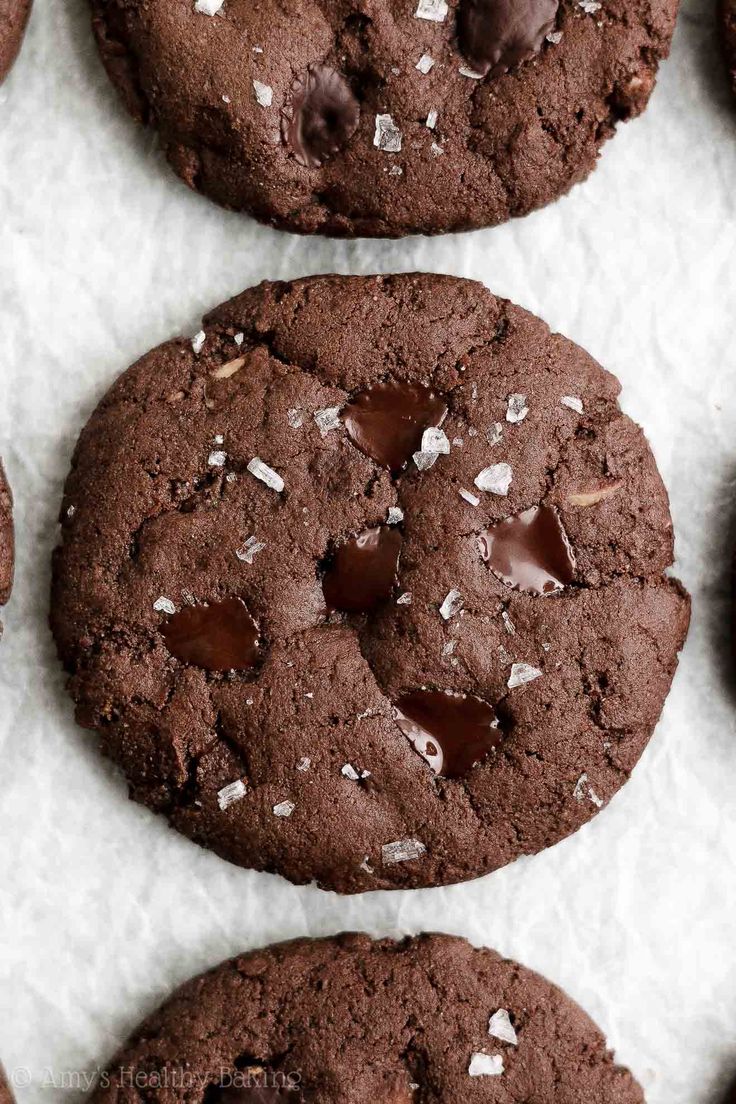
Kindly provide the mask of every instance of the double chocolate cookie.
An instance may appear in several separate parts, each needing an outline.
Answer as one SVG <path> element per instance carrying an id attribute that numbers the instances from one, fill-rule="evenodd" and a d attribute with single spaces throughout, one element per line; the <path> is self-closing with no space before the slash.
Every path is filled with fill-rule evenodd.
<path id="1" fill-rule="evenodd" d="M 5 78 L 17 56 L 23 37 L 31 8 L 31 0 L 0 0 L 0 83 Z"/>
<path id="2" fill-rule="evenodd" d="M 10 598 L 13 581 L 15 556 L 14 551 L 14 541 L 13 508 L 12 497 L 2 464 L 0 462 L 0 607 L 4 606 Z M 0 624 L 0 636 L 3 628 Z"/>
<path id="3" fill-rule="evenodd" d="M 374 942 L 364 935 L 348 934 L 329 939 L 295 941 L 239 957 L 186 984 L 140 1028 L 111 1064 L 111 1083 L 94 1091 L 91 1104 L 148 1098 L 157 1088 L 171 1104 L 261 1104 L 291 1101 L 295 1104 L 427 1104 L 431 1101 L 501 1101 L 512 1104 L 643 1104 L 643 1094 L 630 1072 L 614 1063 L 601 1032 L 578 1006 L 550 982 L 487 949 L 474 949 L 464 940 L 441 935 Z"/>
<path id="4" fill-rule="evenodd" d="M 211 313 L 195 340 L 173 340 L 146 356 L 115 383 L 81 435 L 63 497 L 61 546 L 55 554 L 52 624 L 81 724 L 98 732 L 103 750 L 126 771 L 134 798 L 167 815 L 176 828 L 235 862 L 343 891 L 438 885 L 475 877 L 561 840 L 595 815 L 626 781 L 649 739 L 665 700 L 688 624 L 689 599 L 668 576 L 673 538 L 667 496 L 644 435 L 617 407 L 618 383 L 581 349 L 476 283 L 433 274 L 367 278 L 323 277 L 253 288 Z"/>
<path id="5" fill-rule="evenodd" d="M 188 185 L 227 207 L 248 212 L 273 226 L 309 234 L 392 236 L 466 229 L 497 224 L 553 201 L 592 171 L 600 148 L 617 124 L 643 111 L 654 86 L 659 61 L 668 54 L 678 0 L 359 0 L 260 0 L 91 0 L 96 36 L 105 66 L 134 117 L 158 128 L 169 162 Z"/>

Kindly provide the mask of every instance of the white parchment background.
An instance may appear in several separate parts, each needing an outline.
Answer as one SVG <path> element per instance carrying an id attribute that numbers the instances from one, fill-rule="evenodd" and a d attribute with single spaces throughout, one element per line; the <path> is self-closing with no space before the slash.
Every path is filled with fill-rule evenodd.
<path id="1" fill-rule="evenodd" d="M 493 947 L 543 972 L 583 1003 L 645 1086 L 649 1104 L 712 1104 L 736 1063 L 736 709 L 729 653 L 729 560 L 736 533 L 736 352 L 733 347 L 736 279 L 736 111 L 721 71 L 711 0 L 685 0 L 673 49 L 646 116 L 620 130 L 590 181 L 553 207 L 505 228 L 443 239 L 349 244 L 279 235 L 190 194 L 161 163 L 152 137 L 130 123 L 110 88 L 94 52 L 84 0 L 37 0 L 23 55 L 0 94 L 0 444 L 17 498 L 19 568 L 0 656 L 0 1053 L 8 1067 L 28 1067 L 34 1083 L 19 1092 L 20 1104 L 60 1100 L 64 1092 L 42 1086 L 44 1071 L 94 1070 L 172 986 L 229 954 L 287 937 L 359 928 L 378 934 L 441 928 Z M 361 272 L 429 269 L 479 278 L 579 342 L 623 380 L 623 408 L 644 425 L 670 492 L 677 535 L 678 572 L 694 596 L 694 624 L 662 722 L 632 781 L 595 823 L 552 850 L 468 886 L 344 899 L 229 866 L 172 833 L 164 822 L 127 801 L 124 784 L 74 724 L 46 624 L 49 565 L 61 488 L 75 436 L 111 380 L 140 354 L 171 335 L 197 331 L 201 312 L 262 278 L 290 278 L 324 271 Z"/>

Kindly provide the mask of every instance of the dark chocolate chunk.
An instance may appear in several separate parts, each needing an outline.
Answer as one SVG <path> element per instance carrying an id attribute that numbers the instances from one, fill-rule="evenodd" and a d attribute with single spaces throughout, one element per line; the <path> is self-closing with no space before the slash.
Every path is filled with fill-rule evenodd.
<path id="1" fill-rule="evenodd" d="M 283 141 L 298 163 L 309 168 L 316 168 L 345 147 L 357 129 L 360 117 L 360 107 L 345 78 L 333 69 L 325 65 L 313 64 L 295 78 L 282 113 L 281 128 Z"/>
<path id="2" fill-rule="evenodd" d="M 381 383 L 360 393 L 342 410 L 342 417 L 348 433 L 358 448 L 378 463 L 396 473 L 400 472 L 420 446 L 423 434 L 427 428 L 440 426 L 446 417 L 447 407 L 443 399 L 424 386 L 414 384 Z"/>
<path id="3" fill-rule="evenodd" d="M 259 631 L 244 603 L 239 598 L 230 598 L 213 604 L 186 607 L 172 616 L 163 624 L 161 631 L 170 652 L 183 662 L 212 671 L 244 670 L 254 666 L 258 656 Z"/>
<path id="4" fill-rule="evenodd" d="M 541 505 L 527 510 L 516 516 L 507 518 L 486 530 L 478 538 L 483 559 L 500 579 L 508 586 L 539 595 L 548 595 L 573 582 L 575 575 L 575 559 L 568 539 L 555 507 Z"/>
<path id="5" fill-rule="evenodd" d="M 390 598 L 397 579 L 398 562 L 402 543 L 401 533 L 394 528 L 384 526 L 369 529 L 339 545 L 323 579 L 323 591 L 328 608 L 353 613 L 369 612 L 382 602 Z"/>
<path id="6" fill-rule="evenodd" d="M 436 774 L 449 778 L 458 778 L 465 775 L 475 766 L 482 762 L 499 746 L 503 739 L 493 709 L 485 702 L 474 696 L 435 690 L 418 690 L 402 696 L 396 704 L 397 722 L 401 730 Z"/>
<path id="7" fill-rule="evenodd" d="M 539 53 L 547 35 L 554 29 L 560 0 L 462 0 L 458 9 L 457 24 L 460 49 L 474 71 L 481 74 L 499 75 Z"/>

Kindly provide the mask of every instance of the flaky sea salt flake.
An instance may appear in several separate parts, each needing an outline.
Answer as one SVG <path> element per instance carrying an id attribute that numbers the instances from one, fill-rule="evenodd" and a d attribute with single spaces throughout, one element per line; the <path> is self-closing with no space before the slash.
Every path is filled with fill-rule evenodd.
<path id="1" fill-rule="evenodd" d="M 297 408 L 290 408 L 287 413 L 287 420 L 290 427 L 294 429 L 298 429 L 302 427 L 303 423 L 303 416 L 301 410 Z"/>
<path id="2" fill-rule="evenodd" d="M 208 457 L 208 466 L 214 468 L 219 468 L 224 467 L 227 459 L 227 454 L 221 450 L 213 450 Z"/>
<path id="3" fill-rule="evenodd" d="M 224 812 L 229 806 L 241 800 L 246 794 L 247 790 L 243 780 L 238 780 L 221 789 L 217 794 L 219 809 Z"/>
<path id="4" fill-rule="evenodd" d="M 397 600 L 397 605 L 410 605 L 412 602 L 412 596 L 411 592 L 403 592 Z"/>
<path id="5" fill-rule="evenodd" d="M 436 462 L 440 454 L 436 452 L 428 452 L 421 451 L 413 453 L 413 460 L 416 466 L 419 471 L 426 471 L 432 468 Z"/>
<path id="6" fill-rule="evenodd" d="M 200 354 L 204 346 L 206 339 L 206 333 L 201 329 L 191 340 L 192 349 L 197 356 Z"/>
<path id="7" fill-rule="evenodd" d="M 256 478 L 263 482 L 270 488 L 280 493 L 284 490 L 284 482 L 280 475 L 262 461 L 260 458 L 256 457 L 251 460 L 247 466 L 247 470 Z"/>
<path id="8" fill-rule="evenodd" d="M 578 0 L 578 5 L 585 13 L 590 15 L 595 14 L 600 11 L 602 7 L 602 3 L 598 2 L 598 0 Z"/>
<path id="9" fill-rule="evenodd" d="M 243 546 L 234 553 L 240 561 L 248 564 L 252 564 L 255 556 L 266 548 L 266 544 L 258 541 L 256 537 L 253 535 L 248 538 Z"/>
<path id="10" fill-rule="evenodd" d="M 483 469 L 474 480 L 476 486 L 480 490 L 502 496 L 507 496 L 513 477 L 512 469 L 508 463 L 502 462 Z"/>
<path id="11" fill-rule="evenodd" d="M 389 507 L 387 517 L 387 523 L 390 525 L 394 525 L 398 524 L 404 520 L 404 513 L 402 509 L 398 507 Z"/>
<path id="12" fill-rule="evenodd" d="M 542 671 L 527 663 L 513 663 L 507 685 L 509 689 L 514 689 L 533 681 L 542 676 Z"/>
<path id="13" fill-rule="evenodd" d="M 209 16 L 213 16 L 219 13 L 224 4 L 224 0 L 195 0 L 194 8 L 195 12 Z"/>
<path id="14" fill-rule="evenodd" d="M 273 806 L 273 813 L 278 817 L 283 818 L 287 818 L 291 816 L 296 806 L 293 802 L 286 800 Z"/>
<path id="15" fill-rule="evenodd" d="M 434 130 L 437 124 L 438 118 L 438 112 L 435 108 L 429 111 L 427 116 L 425 125 L 429 130 Z"/>
<path id="16" fill-rule="evenodd" d="M 462 594 L 457 589 L 452 589 L 447 594 L 441 606 L 439 611 L 443 619 L 447 621 L 458 614 L 462 610 L 464 603 Z"/>
<path id="17" fill-rule="evenodd" d="M 562 40 L 563 36 L 563 32 L 558 31 L 548 33 L 546 41 L 553 45 L 558 45 Z"/>
<path id="18" fill-rule="evenodd" d="M 464 488 L 459 488 L 459 494 L 466 502 L 475 507 L 479 506 L 480 502 L 480 498 L 471 492 Z"/>
<path id="19" fill-rule="evenodd" d="M 561 404 L 580 414 L 584 413 L 584 408 L 582 400 L 578 397 L 574 396 L 563 396 L 561 399 Z"/>
<path id="20" fill-rule="evenodd" d="M 341 422 L 339 417 L 340 407 L 336 406 L 316 411 L 314 415 L 314 419 L 323 437 L 332 431 L 340 428 Z"/>
<path id="21" fill-rule="evenodd" d="M 524 394 L 515 393 L 508 396 L 506 419 L 510 424 L 517 424 L 523 421 L 526 417 L 529 411 L 527 404 L 527 398 Z"/>
<path id="22" fill-rule="evenodd" d="M 599 810 L 605 804 L 595 792 L 590 784 L 587 773 L 583 773 L 578 780 L 573 791 L 573 796 L 576 801 L 581 802 L 586 799 L 592 802 Z"/>
<path id="23" fill-rule="evenodd" d="M 482 80 L 484 75 L 485 74 L 480 73 L 465 66 L 460 66 L 459 71 L 460 75 L 469 79 L 476 80 Z"/>
<path id="24" fill-rule="evenodd" d="M 491 1036 L 515 1046 L 518 1041 L 517 1034 L 511 1022 L 508 1011 L 502 1008 L 496 1011 L 490 1018 L 488 1031 Z"/>
<path id="25" fill-rule="evenodd" d="M 495 446 L 501 442 L 503 435 L 503 424 L 498 422 L 487 431 L 486 437 L 490 446 Z"/>
<path id="26" fill-rule="evenodd" d="M 435 427 L 430 427 L 425 430 L 422 436 L 421 447 L 422 452 L 442 454 L 440 455 L 446 455 L 450 453 L 450 443 L 446 435 L 442 429 Z"/>
<path id="27" fill-rule="evenodd" d="M 393 865 L 404 862 L 419 859 L 426 851 L 426 847 L 421 841 L 409 838 L 382 845 L 382 860 L 385 865 Z"/>
<path id="28" fill-rule="evenodd" d="M 444 22 L 447 17 L 449 10 L 447 0 L 419 0 L 415 15 L 416 18 L 437 22 Z"/>
<path id="29" fill-rule="evenodd" d="M 504 624 L 505 629 L 510 635 L 514 635 L 516 631 L 515 626 L 509 615 L 507 611 L 504 610 L 502 613 L 502 620 Z"/>
<path id="30" fill-rule="evenodd" d="M 303 757 L 299 762 L 296 767 L 297 770 L 303 773 L 305 773 L 310 769 L 311 765 L 311 758 L 307 757 Z"/>
<path id="31" fill-rule="evenodd" d="M 489 1055 L 483 1052 L 475 1052 L 471 1057 L 468 1072 L 471 1077 L 498 1076 L 502 1075 L 504 1071 L 503 1058 L 499 1055 Z"/>
<path id="32" fill-rule="evenodd" d="M 427 75 L 432 69 L 435 64 L 435 60 L 428 54 L 423 54 L 416 65 L 417 70 L 424 75 Z"/>
<path id="33" fill-rule="evenodd" d="M 176 614 L 176 605 L 168 598 L 161 595 L 153 604 L 153 609 L 157 612 L 162 612 L 171 615 Z"/>
<path id="34" fill-rule="evenodd" d="M 273 99 L 273 89 L 268 85 L 254 79 L 253 83 L 256 99 L 260 106 L 268 108 L 272 105 Z"/>
<path id="35" fill-rule="evenodd" d="M 396 125 L 390 114 L 377 114 L 374 138 L 374 146 L 382 151 L 392 153 L 400 152 L 402 148 L 402 132 Z"/>
<path id="36" fill-rule="evenodd" d="M 210 374 L 212 378 L 219 379 L 228 379 L 235 375 L 245 365 L 246 361 L 244 357 L 239 357 L 230 361 L 215 368 Z"/>
<path id="37" fill-rule="evenodd" d="M 360 775 L 351 763 L 346 763 L 341 769 L 341 774 L 348 779 L 352 781 L 359 781 Z"/>

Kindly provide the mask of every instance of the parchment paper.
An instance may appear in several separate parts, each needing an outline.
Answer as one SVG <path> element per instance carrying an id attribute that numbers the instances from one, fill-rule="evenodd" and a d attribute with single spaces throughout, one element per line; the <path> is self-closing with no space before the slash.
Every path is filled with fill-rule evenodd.
<path id="1" fill-rule="evenodd" d="M 153 138 L 129 122 L 103 73 L 93 47 L 84 0 L 38 0 L 22 57 L 0 93 L 0 444 L 17 499 L 19 569 L 0 654 L 0 1054 L 8 1068 L 28 1069 L 32 1084 L 18 1090 L 20 1104 L 62 1099 L 70 1071 L 92 1072 L 174 985 L 234 952 L 301 934 L 323 935 L 351 927 L 381 934 L 444 928 L 519 959 L 561 985 L 591 1013 L 644 1085 L 649 1104 L 713 1102 L 736 1063 L 736 712 L 729 644 L 729 577 L 736 511 L 736 355 L 734 351 L 736 114 L 718 57 L 712 0 L 685 0 L 673 51 L 645 117 L 620 129 L 590 181 L 549 209 L 502 229 L 440 239 L 348 244 L 278 235 L 189 193 L 162 164 Z M 76 435 L 110 381 L 140 354 L 171 335 L 197 331 L 201 312 L 257 281 L 326 271 L 361 272 L 429 269 L 479 278 L 584 346 L 623 381 L 623 408 L 645 426 L 671 495 L 677 538 L 677 572 L 694 595 L 694 621 L 676 682 L 655 738 L 630 783 L 594 823 L 556 848 L 475 883 L 444 890 L 342 898 L 229 866 L 174 834 L 163 821 L 128 802 L 123 782 L 75 726 L 46 624 L 49 566 L 61 489 Z"/>

